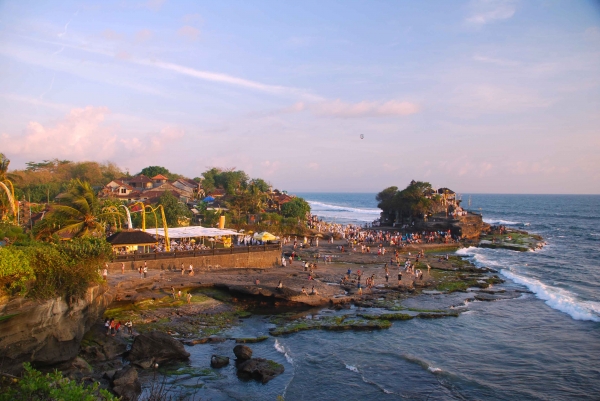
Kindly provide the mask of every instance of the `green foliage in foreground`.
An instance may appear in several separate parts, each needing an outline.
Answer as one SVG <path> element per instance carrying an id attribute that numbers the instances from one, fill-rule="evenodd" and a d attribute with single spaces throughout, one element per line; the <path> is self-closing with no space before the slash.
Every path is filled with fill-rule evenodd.
<path id="1" fill-rule="evenodd" d="M 58 244 L 33 241 L 21 246 L 16 245 L 0 248 L 0 290 L 9 294 L 19 294 L 41 299 L 47 299 L 58 296 L 64 297 L 67 301 L 71 302 L 83 296 L 89 285 L 99 279 L 98 270 L 112 255 L 111 246 L 102 238 L 77 238 L 70 241 L 64 242 Z"/>
<path id="2" fill-rule="evenodd" d="M 104 389 L 99 389 L 98 383 L 88 386 L 66 378 L 59 372 L 44 374 L 32 368 L 30 364 L 25 363 L 24 366 L 25 371 L 22 378 L 11 380 L 4 378 L 0 386 L 0 401 L 15 401 L 19 400 L 42 401 L 94 401 L 98 400 L 115 401 L 119 399 Z"/>

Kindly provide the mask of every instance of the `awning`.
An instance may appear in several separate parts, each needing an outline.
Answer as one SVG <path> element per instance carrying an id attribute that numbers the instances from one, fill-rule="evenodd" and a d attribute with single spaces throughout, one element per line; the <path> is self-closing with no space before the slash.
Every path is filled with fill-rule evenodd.
<path id="1" fill-rule="evenodd" d="M 245 235 L 232 230 L 231 230 L 196 226 L 189 226 L 187 227 L 180 227 L 168 228 L 168 234 L 169 238 L 186 238 L 207 237 L 211 237 L 235 235 Z M 148 234 L 156 235 L 157 231 L 159 236 L 164 237 L 164 229 L 162 228 L 145 229 Z"/>

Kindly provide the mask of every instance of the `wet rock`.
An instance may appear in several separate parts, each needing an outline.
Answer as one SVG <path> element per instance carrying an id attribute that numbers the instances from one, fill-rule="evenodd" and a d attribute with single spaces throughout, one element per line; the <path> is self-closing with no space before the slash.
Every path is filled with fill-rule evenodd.
<path id="1" fill-rule="evenodd" d="M 284 367 L 281 365 L 273 361 L 260 358 L 253 358 L 245 361 L 239 364 L 237 374 L 240 379 L 247 380 L 254 379 L 264 384 L 284 372 Z"/>
<path id="2" fill-rule="evenodd" d="M 190 355 L 184 348 L 180 342 L 174 339 L 170 335 L 156 331 L 145 334 L 141 334 L 136 337 L 133 343 L 127 358 L 132 363 L 145 369 L 152 367 L 156 363 L 160 363 L 168 361 L 176 361 L 187 360 Z"/>
<path id="3" fill-rule="evenodd" d="M 229 363 L 229 357 L 216 355 L 212 355 L 211 360 L 211 367 L 216 368 L 221 368 L 228 365 Z"/>
<path id="4" fill-rule="evenodd" d="M 138 378 L 137 370 L 133 366 L 129 366 L 121 370 L 117 371 L 114 375 L 112 383 L 113 388 L 113 392 L 123 400 L 137 400 L 141 392 L 141 385 Z"/>
<path id="5" fill-rule="evenodd" d="M 233 351 L 237 359 L 241 361 L 250 360 L 253 352 L 251 348 L 247 346 L 243 345 L 238 345 L 234 347 Z"/>
<path id="6" fill-rule="evenodd" d="M 501 299 L 503 298 L 496 295 L 482 293 L 478 293 L 474 298 L 479 301 L 495 301 L 499 299 Z"/>

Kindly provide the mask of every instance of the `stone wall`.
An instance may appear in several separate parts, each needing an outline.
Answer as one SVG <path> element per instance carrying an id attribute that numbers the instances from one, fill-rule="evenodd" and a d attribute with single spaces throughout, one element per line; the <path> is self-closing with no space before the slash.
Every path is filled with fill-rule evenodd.
<path id="1" fill-rule="evenodd" d="M 146 262 L 149 269 L 158 269 L 163 270 L 180 269 L 182 262 L 186 270 L 191 263 L 194 267 L 195 271 L 210 270 L 221 268 L 267 268 L 279 266 L 281 262 L 281 250 L 268 250 L 266 251 L 211 255 L 180 257 L 164 259 L 153 259 L 133 261 L 129 260 L 124 262 L 117 261 L 109 264 L 109 271 L 121 271 L 121 263 L 125 263 L 125 271 L 136 270 Z"/>

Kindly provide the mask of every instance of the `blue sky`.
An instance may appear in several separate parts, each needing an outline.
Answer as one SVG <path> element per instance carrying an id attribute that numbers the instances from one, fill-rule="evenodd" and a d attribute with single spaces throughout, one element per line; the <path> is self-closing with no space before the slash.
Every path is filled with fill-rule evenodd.
<path id="1" fill-rule="evenodd" d="M 134 174 L 147 165 L 161 165 L 194 178 L 210 167 L 237 168 L 289 191 L 378 191 L 390 185 L 405 186 L 413 178 L 465 192 L 537 193 L 600 193 L 600 3 L 593 1 L 305 1 L 301 2 L 233 1 L 218 2 L 142 0 L 50 2 L 4 0 L 0 4 L 0 150 L 11 159 L 13 168 L 24 168 L 25 162 L 49 159 L 112 161 Z"/>

